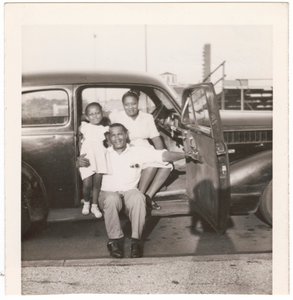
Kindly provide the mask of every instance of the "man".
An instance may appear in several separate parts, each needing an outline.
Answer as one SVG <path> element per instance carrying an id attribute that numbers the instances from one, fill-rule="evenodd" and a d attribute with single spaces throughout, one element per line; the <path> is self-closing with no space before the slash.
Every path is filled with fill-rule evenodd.
<path id="1" fill-rule="evenodd" d="M 119 212 L 125 205 L 125 210 L 128 215 L 131 222 L 132 229 L 131 258 L 142 257 L 141 236 L 145 224 L 146 210 L 146 198 L 144 194 L 139 191 L 137 187 L 140 179 L 143 164 L 151 162 L 159 162 L 164 163 L 173 162 L 186 157 L 186 153 L 176 152 L 172 152 L 165 150 L 158 150 L 142 147 L 131 146 L 127 143 L 128 137 L 127 129 L 121 123 L 115 123 L 109 126 L 109 138 L 112 146 L 107 149 L 107 162 L 110 170 L 110 174 L 103 175 L 101 190 L 99 197 L 99 208 L 104 211 L 105 224 L 109 240 L 107 246 L 111 256 L 117 258 L 122 258 L 122 252 L 119 246 L 119 242 L 123 237 L 123 232 L 120 225 Z M 77 159 L 79 166 L 84 166 L 88 165 L 85 159 L 81 157 Z M 192 154 L 188 155 L 192 158 Z"/>

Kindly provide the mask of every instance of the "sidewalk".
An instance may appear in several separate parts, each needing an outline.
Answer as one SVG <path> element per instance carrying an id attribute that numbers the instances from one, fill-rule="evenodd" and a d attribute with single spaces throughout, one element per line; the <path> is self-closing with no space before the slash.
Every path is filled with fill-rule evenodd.
<path id="1" fill-rule="evenodd" d="M 31 295 L 70 294 L 76 293 L 97 294 L 223 294 L 263 294 L 268 295 L 272 293 L 272 254 L 238 254 L 236 255 L 215 255 L 133 259 L 125 258 L 120 260 L 114 259 L 65 260 L 53 261 L 37 261 L 23 262 L 22 275 L 22 295 Z"/>

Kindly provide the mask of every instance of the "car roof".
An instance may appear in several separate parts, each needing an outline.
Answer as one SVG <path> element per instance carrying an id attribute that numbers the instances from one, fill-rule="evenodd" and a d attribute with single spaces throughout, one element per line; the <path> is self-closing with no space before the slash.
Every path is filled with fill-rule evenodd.
<path id="1" fill-rule="evenodd" d="M 156 76 L 146 73 L 132 72 L 110 71 L 96 71 L 92 72 L 86 71 L 87 72 L 81 71 L 78 72 L 53 72 L 31 73 L 27 73 L 23 74 L 22 79 L 22 84 L 24 87 L 29 86 L 36 86 L 59 85 L 86 84 L 104 83 L 139 84 L 147 84 L 162 87 L 169 90 L 169 86 L 160 78 Z"/>

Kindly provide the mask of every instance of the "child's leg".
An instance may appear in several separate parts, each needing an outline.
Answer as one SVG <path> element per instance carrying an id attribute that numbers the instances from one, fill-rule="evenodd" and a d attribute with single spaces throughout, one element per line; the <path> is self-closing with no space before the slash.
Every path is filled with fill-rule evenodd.
<path id="1" fill-rule="evenodd" d="M 96 172 L 93 176 L 93 188 L 92 186 L 93 194 L 92 196 L 93 204 L 98 204 L 98 199 L 100 191 L 102 176 L 102 174 L 97 174 Z"/>
<path id="2" fill-rule="evenodd" d="M 83 194 L 84 200 L 85 202 L 89 202 L 90 201 L 90 197 L 92 189 L 93 181 L 93 177 L 94 175 L 88 177 L 83 180 Z"/>
<path id="3" fill-rule="evenodd" d="M 83 191 L 84 203 L 82 211 L 82 214 L 89 214 L 90 210 L 90 198 L 93 182 L 93 176 L 89 176 L 83 180 Z"/>
<path id="4" fill-rule="evenodd" d="M 95 216 L 96 218 L 100 218 L 102 217 L 102 213 L 100 211 L 98 207 L 98 201 L 100 190 L 101 183 L 102 177 L 102 175 L 97 173 L 93 175 L 93 196 L 92 198 L 93 202 L 92 206 L 91 211 Z"/>

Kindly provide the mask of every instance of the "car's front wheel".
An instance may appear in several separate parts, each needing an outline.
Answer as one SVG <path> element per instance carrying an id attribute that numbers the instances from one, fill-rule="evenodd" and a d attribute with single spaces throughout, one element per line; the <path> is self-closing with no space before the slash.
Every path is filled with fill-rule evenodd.
<path id="1" fill-rule="evenodd" d="M 259 211 L 266 222 L 270 225 L 272 225 L 272 183 L 273 181 L 271 180 L 264 190 L 261 197 L 259 207 Z"/>
<path id="2" fill-rule="evenodd" d="M 24 175 L 22 173 L 21 192 L 21 235 L 23 238 L 27 234 L 29 230 L 31 225 L 31 221 L 30 216 L 28 205 L 28 199 L 32 196 L 31 185 L 28 178 Z"/>

